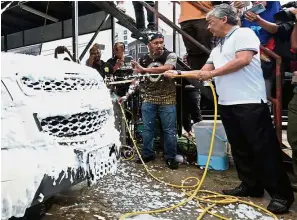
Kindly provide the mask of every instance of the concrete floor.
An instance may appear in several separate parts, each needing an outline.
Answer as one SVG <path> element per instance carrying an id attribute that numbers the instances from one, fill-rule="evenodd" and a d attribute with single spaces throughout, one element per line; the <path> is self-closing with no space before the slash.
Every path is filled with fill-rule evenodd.
<path id="1" fill-rule="evenodd" d="M 180 190 L 170 188 L 151 179 L 145 172 L 142 165 L 137 165 L 132 162 L 121 162 L 120 166 L 116 175 L 107 177 L 97 184 L 88 189 L 85 182 L 62 194 L 58 195 L 51 200 L 51 207 L 41 220 L 71 220 L 108 220 L 119 219 L 122 214 L 133 211 L 148 210 L 171 206 L 178 203 L 186 198 Z M 182 179 L 191 176 L 201 177 L 204 171 L 193 165 L 181 165 L 179 170 L 173 171 L 167 168 L 163 161 L 158 160 L 148 164 L 155 175 L 168 182 L 180 184 Z M 224 188 L 236 187 L 239 183 L 235 170 L 232 166 L 229 170 L 223 172 L 213 171 L 209 171 L 202 188 L 205 189 L 219 192 Z M 186 220 L 196 219 L 202 211 L 196 206 L 196 202 L 192 201 L 176 210 L 156 215 L 145 215 L 129 218 L 130 219 L 157 220 L 157 219 Z M 225 206 L 218 206 L 214 209 L 217 213 L 231 219 L 272 219 L 262 212 L 254 209 L 242 204 L 235 204 Z M 245 198 L 245 200 L 251 201 L 256 204 L 266 207 L 270 200 L 269 195 L 265 194 L 264 198 L 258 199 Z M 297 201 L 293 205 L 289 214 L 278 216 L 281 219 L 297 219 Z M 215 217 L 207 215 L 202 219 L 218 219 Z M 295 194 L 296 200 L 297 200 L 297 194 Z"/>

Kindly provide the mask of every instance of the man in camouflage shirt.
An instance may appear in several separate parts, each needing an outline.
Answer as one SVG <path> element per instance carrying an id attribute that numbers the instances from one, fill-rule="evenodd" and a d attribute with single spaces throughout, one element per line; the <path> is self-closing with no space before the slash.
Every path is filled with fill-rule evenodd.
<path id="1" fill-rule="evenodd" d="M 146 79 L 144 83 L 139 87 L 143 98 L 143 103 L 141 109 L 144 126 L 143 135 L 143 145 L 142 156 L 145 163 L 155 159 L 155 154 L 153 148 L 155 130 L 156 116 L 157 112 L 159 113 L 164 134 L 164 155 L 166 159 L 167 166 L 172 169 L 178 169 L 178 164 L 175 159 L 177 148 L 176 125 L 176 91 L 175 82 L 170 79 L 164 78 L 159 81 L 153 82 Z M 140 58 L 139 63 L 133 61 L 135 71 L 139 73 L 148 73 L 155 74 L 162 73 L 168 70 L 172 70 L 176 68 L 177 57 L 175 53 L 164 51 L 164 38 L 162 34 L 158 33 L 153 33 L 148 36 L 149 40 L 148 49 L 149 47 L 149 53 Z M 141 161 L 137 159 L 136 163 L 141 163 Z"/>

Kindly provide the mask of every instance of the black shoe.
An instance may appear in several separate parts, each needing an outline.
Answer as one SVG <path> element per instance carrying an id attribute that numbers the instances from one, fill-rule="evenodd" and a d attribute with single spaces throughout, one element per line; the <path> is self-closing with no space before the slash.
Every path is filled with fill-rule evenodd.
<path id="1" fill-rule="evenodd" d="M 148 30 L 156 32 L 156 30 L 155 25 L 148 25 L 147 28 Z"/>
<path id="2" fill-rule="evenodd" d="M 175 159 L 169 159 L 171 160 L 166 160 L 166 165 L 167 163 L 168 168 L 173 169 L 173 170 L 178 169 L 178 162 L 175 161 Z"/>
<path id="3" fill-rule="evenodd" d="M 135 34 L 133 32 L 131 35 L 131 39 L 132 38 L 136 39 L 137 38 Z"/>
<path id="4" fill-rule="evenodd" d="M 287 173 L 291 183 L 291 188 L 292 186 L 293 191 L 297 192 L 297 176 L 291 173 Z"/>
<path id="5" fill-rule="evenodd" d="M 153 33 L 157 33 L 157 31 L 152 29 L 145 29 L 140 32 L 145 35 L 149 35 Z"/>
<path id="6" fill-rule="evenodd" d="M 281 199 L 273 198 L 269 204 L 267 208 L 267 210 L 275 214 L 283 214 L 288 212 L 291 205 L 292 205 L 293 201 L 289 201 Z"/>
<path id="7" fill-rule="evenodd" d="M 142 33 L 147 29 L 144 28 L 139 28 L 138 30 Z M 137 38 L 135 34 L 133 32 L 131 35 L 131 39 L 132 38 L 136 39 Z"/>
<path id="8" fill-rule="evenodd" d="M 250 188 L 245 185 L 242 183 L 237 187 L 233 189 L 227 190 L 222 190 L 222 192 L 226 195 L 236 196 L 245 197 L 263 197 L 264 193 L 264 189 L 258 189 Z"/>
<path id="9" fill-rule="evenodd" d="M 152 156 L 146 157 L 142 157 L 142 160 L 145 162 L 143 163 L 147 163 L 151 161 L 154 161 L 156 157 L 153 155 Z M 142 162 L 140 158 L 137 158 L 135 162 L 139 164 L 142 164 Z"/>

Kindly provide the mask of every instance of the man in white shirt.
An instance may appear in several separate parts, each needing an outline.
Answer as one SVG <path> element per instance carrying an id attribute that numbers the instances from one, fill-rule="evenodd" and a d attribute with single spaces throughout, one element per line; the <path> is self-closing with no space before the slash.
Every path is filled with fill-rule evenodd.
<path id="1" fill-rule="evenodd" d="M 221 37 L 221 42 L 212 51 L 207 62 L 201 70 L 197 70 L 185 72 L 177 71 L 166 71 L 165 76 L 172 77 L 176 74 L 191 74 L 190 77 L 205 81 L 214 78 L 219 99 L 219 109 L 222 120 L 231 148 L 239 178 L 242 182 L 239 187 L 229 190 L 223 190 L 224 194 L 235 196 L 241 196 L 262 197 L 264 193 L 264 189 L 269 193 L 272 199 L 267 209 L 276 214 L 284 213 L 288 211 L 294 200 L 294 195 L 289 180 L 282 163 L 280 145 L 277 138 L 275 129 L 271 119 L 266 97 L 265 85 L 259 56 L 260 42 L 258 38 L 250 28 L 238 28 L 238 17 L 232 7 L 226 4 L 217 6 L 207 15 L 208 27 L 215 37 Z"/>

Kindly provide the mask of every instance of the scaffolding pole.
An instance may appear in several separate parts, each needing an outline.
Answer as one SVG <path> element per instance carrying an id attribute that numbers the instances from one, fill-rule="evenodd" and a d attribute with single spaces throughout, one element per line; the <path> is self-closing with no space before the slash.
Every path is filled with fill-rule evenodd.
<path id="1" fill-rule="evenodd" d="M 78 3 L 77 1 L 73 1 L 72 4 L 72 39 L 73 59 L 76 63 L 78 60 Z"/>

